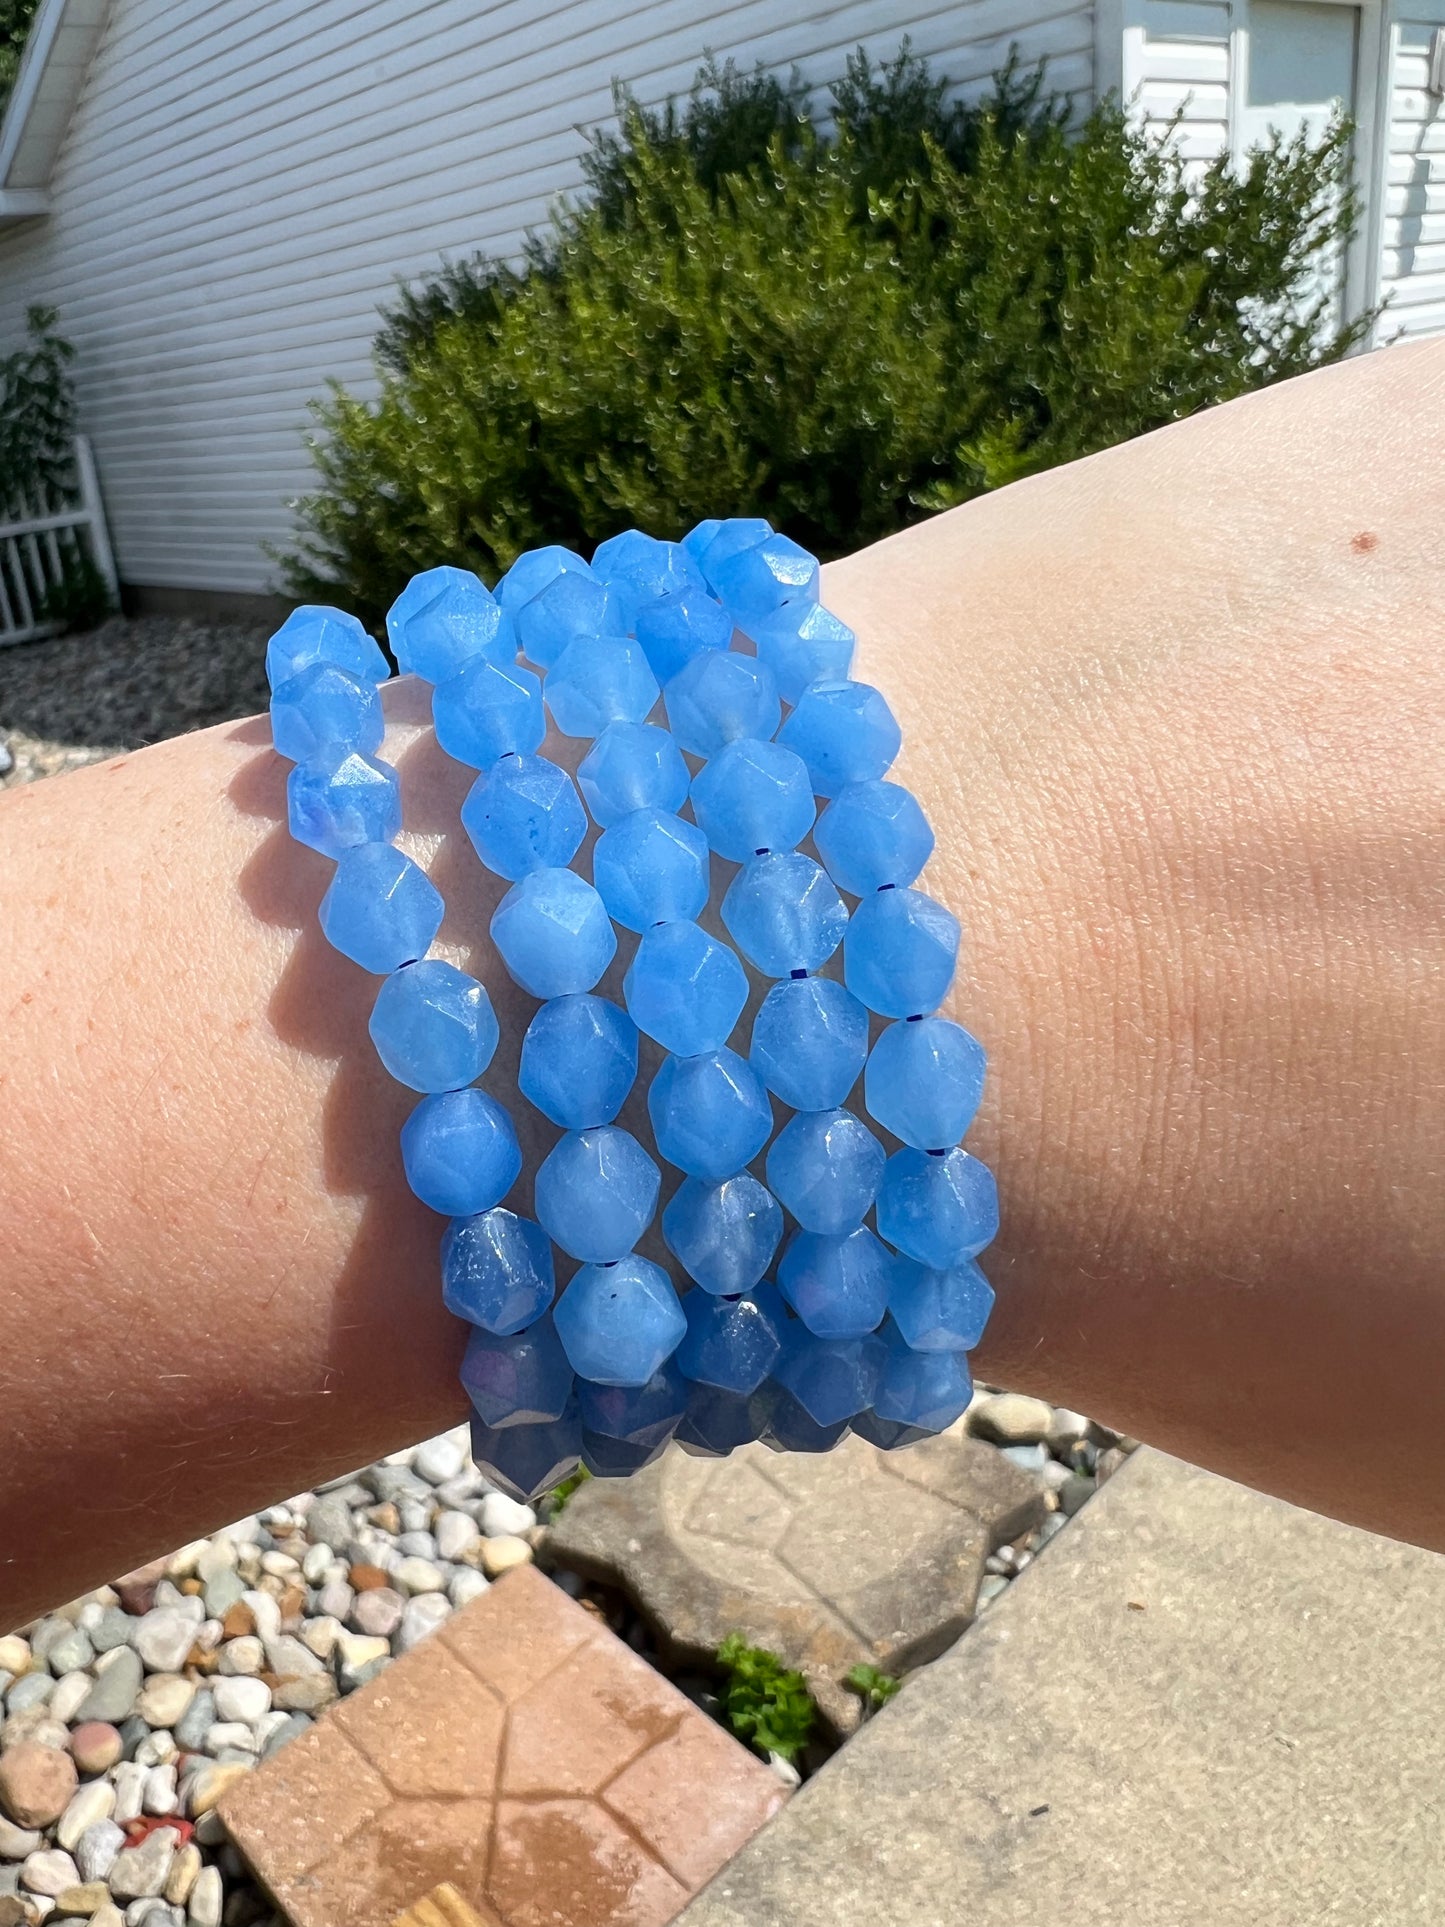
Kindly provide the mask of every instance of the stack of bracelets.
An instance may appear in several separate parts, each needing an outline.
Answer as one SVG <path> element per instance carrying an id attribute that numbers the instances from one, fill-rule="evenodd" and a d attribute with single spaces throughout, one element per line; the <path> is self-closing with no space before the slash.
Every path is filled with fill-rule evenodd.
<path id="1" fill-rule="evenodd" d="M 518 1092 L 562 1133 L 535 1173 L 531 1217 L 503 1205 L 522 1180 L 522 1157 L 508 1108 L 480 1087 L 500 1034 L 484 985 L 429 951 L 445 907 L 428 876 L 395 846 L 402 811 L 397 773 L 380 759 L 386 657 L 358 620 L 332 607 L 299 608 L 269 642 L 274 746 L 291 761 L 287 812 L 294 837 L 337 863 L 319 913 L 327 940 L 381 982 L 368 1028 L 386 1070 L 422 1096 L 401 1131 L 401 1157 L 414 1194 L 449 1220 L 440 1242 L 444 1304 L 471 1327 L 462 1369 L 478 1467 L 502 1488 L 531 1499 L 576 1468 L 621 1477 L 651 1462 L 669 1442 L 710 1455 L 756 1440 L 781 1451 L 825 1451 L 852 1430 L 881 1448 L 899 1447 L 954 1423 L 972 1397 L 965 1353 L 978 1342 L 994 1296 L 975 1259 L 998 1229 L 992 1173 L 958 1145 L 981 1100 L 985 1053 L 969 1032 L 936 1014 L 954 978 L 960 928 L 950 912 L 915 887 L 934 837 L 914 796 L 886 779 L 901 733 L 881 693 L 848 677 L 855 636 L 820 604 L 818 561 L 761 519 L 702 522 L 679 544 L 629 531 L 602 543 L 589 563 L 560 546 L 523 554 L 491 593 L 475 574 L 445 566 L 414 577 L 386 617 L 397 665 L 431 685 L 435 736 L 446 754 L 479 771 L 460 818 L 482 864 L 510 884 L 489 924 L 497 958 L 537 1006 L 521 1045 Z M 615 1121 L 638 1075 L 640 1032 L 662 1050 L 646 1096 L 656 1156 Z M 548 716 L 561 735 L 590 740 L 576 778 L 541 754 Z M 632 935 L 621 1004 L 593 994 L 619 947 L 616 926 Z M 736 949 L 703 924 L 716 858 L 729 877 L 718 914 Z M 660 1234 L 673 1271 L 637 1252 L 667 1187 Z M 590 883 L 571 866 L 588 833 L 597 824 Z M 751 999 L 756 1006 L 745 1051 L 729 1044 Z"/>

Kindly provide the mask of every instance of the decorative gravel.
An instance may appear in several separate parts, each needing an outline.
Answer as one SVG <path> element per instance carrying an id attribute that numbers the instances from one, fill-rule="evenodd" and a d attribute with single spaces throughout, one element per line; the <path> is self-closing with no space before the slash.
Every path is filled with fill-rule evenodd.
<path id="1" fill-rule="evenodd" d="M 29 781 L 204 726 L 257 713 L 268 703 L 263 663 L 265 627 L 146 616 L 132 620 L 117 617 L 82 635 L 0 647 L 0 784 Z"/>

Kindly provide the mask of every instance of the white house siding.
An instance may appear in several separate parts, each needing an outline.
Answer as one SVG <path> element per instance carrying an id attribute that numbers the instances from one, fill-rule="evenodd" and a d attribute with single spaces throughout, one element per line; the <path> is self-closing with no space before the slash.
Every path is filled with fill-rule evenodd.
<path id="1" fill-rule="evenodd" d="M 1387 172 L 1382 229 L 1381 291 L 1390 301 L 1377 333 L 1383 339 L 1445 331 L 1445 102 L 1426 91 L 1430 42 L 1435 31 L 1445 20 L 1445 4 L 1419 5 L 1404 8 L 1395 25 L 1391 47 Z"/>
<path id="2" fill-rule="evenodd" d="M 1134 111 L 1156 135 L 1163 135 L 1179 117 L 1173 139 L 1184 158 L 1201 169 L 1230 148 L 1231 48 L 1231 10 L 1227 0 L 1141 0 L 1125 33 L 1122 92 Z"/>
<path id="3" fill-rule="evenodd" d="M 446 256 L 513 251 L 558 193 L 579 182 L 580 126 L 607 119 L 614 76 L 651 101 L 686 89 L 705 50 L 831 78 L 856 44 L 887 57 L 903 35 L 964 88 L 978 90 L 1016 42 L 1026 59 L 1046 58 L 1051 84 L 1086 97 L 1092 87 L 1093 0 L 967 0 L 966 4 L 856 0 L 840 6 L 754 0 L 706 14 L 691 0 L 582 0 L 552 8 L 531 0 L 435 0 L 407 7 L 394 0 L 115 0 L 52 178 L 49 219 L 0 232 L 0 344 L 17 338 L 28 302 L 51 302 L 76 346 L 82 421 L 94 440 L 123 579 L 132 584 L 251 591 L 275 587 L 261 541 L 287 538 L 287 499 L 310 486 L 305 407 L 331 377 L 368 393 L 376 312 L 399 276 L 421 276 Z"/>

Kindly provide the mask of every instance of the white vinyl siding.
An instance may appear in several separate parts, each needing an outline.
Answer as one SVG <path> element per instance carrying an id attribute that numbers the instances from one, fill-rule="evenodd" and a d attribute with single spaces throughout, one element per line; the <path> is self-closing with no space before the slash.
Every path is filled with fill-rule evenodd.
<path id="1" fill-rule="evenodd" d="M 261 542 L 287 539 L 287 499 L 310 487 L 306 404 L 333 378 L 371 392 L 370 342 L 397 277 L 420 277 L 446 257 L 513 252 L 559 193 L 579 183 L 580 128 L 609 118 L 614 76 L 650 101 L 685 91 L 706 50 L 831 79 L 857 44 L 890 57 L 903 37 L 966 90 L 977 91 L 1017 44 L 1024 60 L 1047 59 L 1049 86 L 1090 99 L 1094 36 L 1092 0 L 855 1 L 825 6 L 754 0 L 707 13 L 690 0 L 583 0 L 545 9 L 535 0 L 435 0 L 405 8 L 391 0 L 115 1 L 50 182 L 51 216 L 0 234 L 0 345 L 18 339 L 27 303 L 44 300 L 60 309 L 62 331 L 76 343 L 82 422 L 94 442 L 123 579 L 138 584 L 259 591 L 275 585 Z"/>
<path id="2" fill-rule="evenodd" d="M 1135 24 L 1126 30 L 1123 93 L 1146 126 L 1162 138 L 1179 115 L 1173 138 L 1185 159 L 1202 167 L 1230 148 L 1231 66 L 1231 10 L 1227 0 L 1142 0 Z"/>
<path id="3" fill-rule="evenodd" d="M 1445 21 L 1445 6 L 1435 6 L 1427 18 L 1425 8 L 1414 8 L 1397 20 L 1392 38 L 1387 169 L 1382 230 L 1381 293 L 1390 298 L 1376 334 L 1383 340 L 1445 330 L 1445 102 L 1426 91 L 1430 42 L 1437 27 Z"/>

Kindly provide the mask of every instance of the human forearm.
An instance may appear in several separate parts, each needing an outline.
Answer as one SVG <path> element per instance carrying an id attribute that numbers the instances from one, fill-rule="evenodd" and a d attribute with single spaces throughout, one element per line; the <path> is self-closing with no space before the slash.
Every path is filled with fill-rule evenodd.
<path id="1" fill-rule="evenodd" d="M 864 637 L 858 672 L 885 688 L 905 724 L 904 764 L 939 832 L 927 884 L 962 916 L 967 934 L 954 1011 L 990 1049 L 990 1086 L 970 1145 L 998 1166 L 1005 1222 L 986 1263 L 1000 1296 L 979 1372 L 1074 1404 L 1224 1470 L 1385 1529 L 1445 1543 L 1445 1510 L 1412 1467 L 1432 1444 L 1445 1325 L 1442 1204 L 1442 678 L 1431 618 L 1435 501 L 1418 479 L 1440 471 L 1440 356 L 1390 356 L 1275 393 L 1004 493 L 831 568 L 824 594 Z M 0 890 L 10 923 L 0 1101 L 0 1384 L 10 1445 L 0 1495 L 0 1620 L 18 1617 L 179 1540 L 459 1417 L 457 1328 L 438 1303 L 435 1218 L 406 1194 L 395 1142 L 410 1099 L 379 1070 L 364 1031 L 373 982 L 325 948 L 314 918 L 329 866 L 291 844 L 280 821 L 285 772 L 259 724 L 198 735 L 7 799 L 0 811 Z M 461 838 L 456 810 L 469 778 L 417 730 L 417 689 L 397 688 L 389 738 L 459 949 L 499 1002 L 507 1067 L 527 1014 L 485 943 L 495 888 Z M 1338 1418 L 1368 1399 L 1375 1453 L 1365 1460 Z"/>

